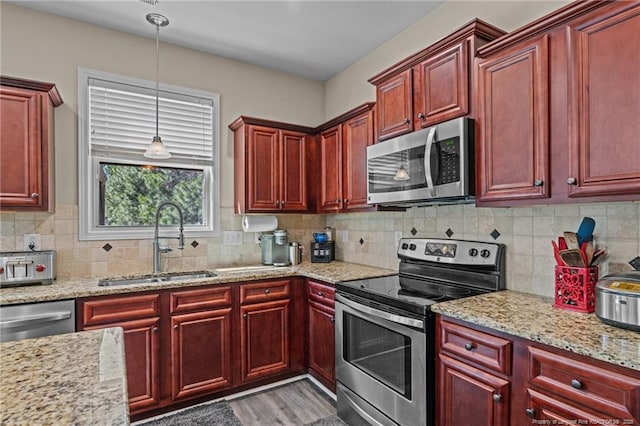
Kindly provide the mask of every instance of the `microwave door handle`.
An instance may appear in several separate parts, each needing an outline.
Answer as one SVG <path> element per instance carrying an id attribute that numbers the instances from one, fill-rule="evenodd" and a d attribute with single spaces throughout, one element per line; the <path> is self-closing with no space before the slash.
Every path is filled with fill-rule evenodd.
<path id="1" fill-rule="evenodd" d="M 424 166 L 426 177 L 426 181 L 429 192 L 432 198 L 436 198 L 436 192 L 435 187 L 433 182 L 431 166 L 430 162 L 430 158 L 431 152 L 435 137 L 436 128 L 435 126 L 430 129 L 428 134 L 427 139 L 425 150 L 424 161 Z"/>

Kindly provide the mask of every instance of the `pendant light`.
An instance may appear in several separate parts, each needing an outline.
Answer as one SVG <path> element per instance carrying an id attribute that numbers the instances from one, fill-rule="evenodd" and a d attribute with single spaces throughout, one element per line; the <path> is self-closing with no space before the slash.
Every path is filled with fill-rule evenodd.
<path id="1" fill-rule="evenodd" d="M 405 150 L 406 151 L 402 151 L 402 160 L 401 164 L 399 168 L 396 172 L 393 178 L 393 180 L 398 181 L 402 181 L 409 180 L 410 178 L 409 174 L 404 165 L 405 161 L 405 155 L 407 151 Z"/>
<path id="2" fill-rule="evenodd" d="M 159 28 L 169 25 L 169 21 L 165 16 L 155 13 L 150 13 L 146 15 L 146 20 L 150 23 L 156 26 L 156 133 L 143 156 L 154 159 L 167 159 L 171 157 L 171 155 L 164 144 L 163 144 L 158 132 L 159 124 Z"/>

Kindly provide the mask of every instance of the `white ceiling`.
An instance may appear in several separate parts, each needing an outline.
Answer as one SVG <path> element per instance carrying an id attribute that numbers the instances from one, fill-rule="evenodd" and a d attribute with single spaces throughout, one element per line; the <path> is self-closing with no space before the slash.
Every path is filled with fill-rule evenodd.
<path id="1" fill-rule="evenodd" d="M 332 1 L 291 0 L 277 1 L 159 0 L 156 6 L 141 0 L 89 0 L 45 1 L 16 0 L 7 2 L 155 39 L 155 27 L 144 19 L 148 12 L 164 14 L 170 21 L 169 26 L 160 29 L 160 41 L 166 42 L 294 74 L 306 78 L 323 81 L 332 77 L 442 4 L 445 0 L 384 1 L 380 0 Z"/>

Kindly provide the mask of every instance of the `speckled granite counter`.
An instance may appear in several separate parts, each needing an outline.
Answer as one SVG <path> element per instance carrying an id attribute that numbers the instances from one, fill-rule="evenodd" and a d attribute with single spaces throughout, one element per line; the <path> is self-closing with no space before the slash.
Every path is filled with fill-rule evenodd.
<path id="1" fill-rule="evenodd" d="M 640 333 L 604 324 L 593 314 L 578 313 L 562 309 L 553 308 L 553 298 L 507 290 L 468 298 L 439 303 L 432 306 L 432 310 L 440 314 L 537 342 L 640 371 Z"/>
<path id="2" fill-rule="evenodd" d="M 5 425 L 129 425 L 124 353 L 123 335 L 120 327 L 101 330 L 67 334 L 5 343 L 0 343 L 0 424 Z"/>
<path id="3" fill-rule="evenodd" d="M 332 283 L 340 281 L 375 277 L 394 274 L 398 271 L 351 263 L 334 261 L 330 263 L 317 263 L 305 262 L 293 267 L 281 267 L 266 271 L 256 271 L 244 273 L 221 273 L 217 276 L 213 277 L 181 281 L 102 287 L 97 285 L 98 279 L 76 280 L 59 280 L 50 285 L 30 286 L 0 289 L 0 305 L 6 305 L 57 300 L 72 299 L 82 297 L 130 293 L 135 292 L 190 287 L 223 283 L 293 276 L 302 276 Z"/>

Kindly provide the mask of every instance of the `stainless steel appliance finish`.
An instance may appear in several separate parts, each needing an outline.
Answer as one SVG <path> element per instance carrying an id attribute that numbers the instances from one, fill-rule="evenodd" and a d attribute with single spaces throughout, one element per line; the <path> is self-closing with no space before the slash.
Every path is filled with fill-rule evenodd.
<path id="1" fill-rule="evenodd" d="M 54 263 L 56 252 L 52 250 L 48 251 L 0 252 L 0 287 L 16 286 L 38 284 L 51 284 L 56 276 Z"/>
<path id="2" fill-rule="evenodd" d="M 289 255 L 288 232 L 285 230 L 275 230 L 273 234 L 274 235 L 272 247 L 272 260 L 274 266 L 286 266 L 290 265 Z"/>
<path id="3" fill-rule="evenodd" d="M 154 239 L 152 245 L 153 249 L 152 264 L 153 273 L 157 273 L 161 272 L 160 258 L 160 254 L 172 251 L 172 248 L 168 246 L 161 246 L 159 239 L 161 238 L 166 239 L 172 237 L 159 237 L 159 229 L 160 213 L 165 207 L 172 206 L 179 212 L 179 229 L 178 236 L 174 238 L 178 239 L 178 250 L 184 250 L 183 215 L 181 208 L 176 204 L 172 202 L 164 202 L 157 207 L 155 218 Z"/>
<path id="4" fill-rule="evenodd" d="M 640 331 L 640 270 L 631 272 L 608 275 L 600 279 L 596 285 L 595 293 L 596 297 L 596 307 L 595 314 L 603 322 L 608 324 L 633 330 Z"/>
<path id="5" fill-rule="evenodd" d="M 71 300 L 28 304 L 16 305 L 0 306 L 0 342 L 4 342 L 66 333 L 75 332 L 75 302 Z"/>
<path id="6" fill-rule="evenodd" d="M 371 279 L 337 282 L 336 287 L 336 366 L 338 415 L 350 424 L 427 425 L 434 425 L 435 377 L 435 321 L 430 306 L 436 302 L 470 296 L 504 289 L 505 248 L 503 244 L 458 240 L 407 238 L 400 240 L 397 254 L 400 259 L 399 274 Z"/>
<path id="7" fill-rule="evenodd" d="M 437 203 L 473 201 L 474 191 L 474 157 L 473 128 L 471 119 L 462 117 L 367 147 L 368 187 L 368 203 L 393 206 L 413 206 Z"/>

